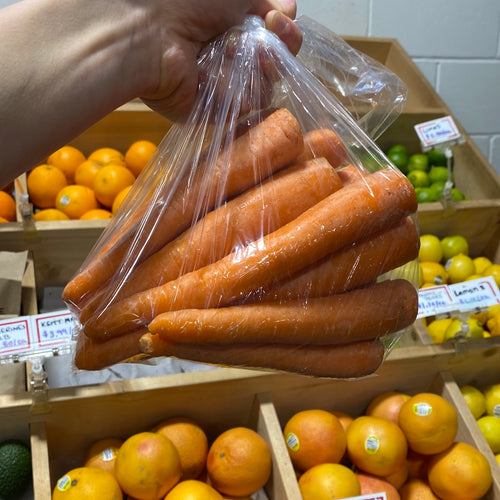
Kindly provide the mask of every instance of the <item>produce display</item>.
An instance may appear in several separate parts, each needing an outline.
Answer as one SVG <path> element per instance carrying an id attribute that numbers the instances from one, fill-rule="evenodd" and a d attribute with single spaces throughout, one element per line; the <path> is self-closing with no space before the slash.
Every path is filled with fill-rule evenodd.
<path id="1" fill-rule="evenodd" d="M 387 149 L 386 154 L 389 159 L 406 175 L 411 183 L 415 188 L 419 203 L 437 202 L 445 196 L 447 196 L 453 201 L 461 201 L 469 199 L 463 192 L 456 187 L 452 169 L 453 159 L 450 157 L 450 166 L 448 166 L 448 159 L 443 151 L 439 149 L 432 149 L 425 153 L 421 152 L 410 154 L 406 146 L 400 144 L 396 144 Z M 448 181 L 449 187 L 444 191 Z"/>
<path id="2" fill-rule="evenodd" d="M 432 234 L 421 234 L 420 239 L 420 246 L 418 258 L 419 266 L 419 287 L 423 288 L 437 285 L 458 283 L 490 276 L 494 279 L 496 284 L 500 286 L 500 265 L 494 263 L 485 255 L 469 256 L 469 243 L 463 235 L 451 235 L 440 238 Z M 426 327 L 433 341 L 438 344 L 450 340 L 458 338 L 484 338 L 500 336 L 500 305 L 484 307 L 481 312 L 473 311 L 469 314 L 462 314 L 458 317 L 446 315 L 448 317 L 433 317 L 425 318 Z"/>
<path id="3" fill-rule="evenodd" d="M 271 453 L 267 443 L 256 431 L 247 427 L 231 427 L 220 433 L 210 442 L 203 428 L 193 419 L 186 417 L 170 417 L 158 423 L 153 429 L 140 431 L 125 438 L 105 438 L 90 444 L 82 459 L 81 466 L 69 470 L 58 479 L 53 489 L 52 500 L 79 498 L 102 500 L 118 500 L 125 498 L 140 500 L 220 500 L 233 498 L 246 499 L 263 488 L 269 479 L 272 469 Z"/>
<path id="4" fill-rule="evenodd" d="M 103 146 L 93 151 L 86 157 L 78 148 L 68 145 L 62 147 L 49 156 L 44 164 L 38 165 L 27 173 L 27 188 L 30 201 L 33 205 L 34 211 L 33 217 L 35 221 L 60 220 L 73 220 L 110 219 L 117 211 L 137 177 L 148 163 L 158 147 L 149 140 L 136 140 L 124 153 L 114 148 Z"/>
<path id="5" fill-rule="evenodd" d="M 411 395 L 394 390 L 381 393 L 373 397 L 362 415 L 350 415 L 341 411 L 329 411 L 321 409 L 304 409 L 292 415 L 283 425 L 283 435 L 298 481 L 303 500 L 328 500 L 332 498 L 344 498 L 372 493 L 385 492 L 388 500 L 405 500 L 419 498 L 449 500 L 461 498 L 472 500 L 483 498 L 492 485 L 492 470 L 485 456 L 474 447 L 457 439 L 458 416 L 456 407 L 442 396 L 431 392 L 422 392 Z"/>

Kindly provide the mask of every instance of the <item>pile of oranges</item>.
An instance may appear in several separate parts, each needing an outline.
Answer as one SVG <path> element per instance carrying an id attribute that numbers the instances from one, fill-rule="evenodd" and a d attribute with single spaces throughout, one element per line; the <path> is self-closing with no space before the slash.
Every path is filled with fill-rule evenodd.
<path id="1" fill-rule="evenodd" d="M 445 500 L 467 499 L 471 500 L 483 498 L 492 485 L 492 473 L 488 460 L 474 447 L 457 439 L 458 417 L 455 406 L 442 396 L 427 391 L 412 395 L 397 391 L 388 391 L 375 396 L 361 415 L 355 417 L 340 411 L 329 411 L 322 409 L 306 409 L 293 414 L 284 425 L 283 435 L 298 481 L 303 500 L 325 500 L 333 498 L 347 498 L 362 495 L 385 492 L 388 500 L 440 499 Z"/>
<path id="2" fill-rule="evenodd" d="M 228 500 L 232 499 L 251 500 L 250 496 L 260 490 L 270 478 L 272 465 L 270 450 L 265 440 L 255 431 L 247 427 L 232 427 L 217 435 L 210 444 L 206 433 L 196 420 L 185 416 L 165 418 L 150 430 L 138 432 L 126 438 L 105 438 L 92 443 L 85 452 L 81 466 L 71 470 L 58 479 L 52 494 L 52 500 L 84 498 L 88 500 L 176 500 Z"/>
<path id="3" fill-rule="evenodd" d="M 34 207 L 34 219 L 38 221 L 54 220 L 97 219 L 109 219 L 115 214 L 137 177 L 148 163 L 156 150 L 156 145 L 150 141 L 139 140 L 132 143 L 124 154 L 115 148 L 107 147 L 98 148 L 86 157 L 79 149 L 70 145 L 63 146 L 48 157 L 46 163 L 36 166 L 27 174 L 27 187 L 30 200 Z"/>

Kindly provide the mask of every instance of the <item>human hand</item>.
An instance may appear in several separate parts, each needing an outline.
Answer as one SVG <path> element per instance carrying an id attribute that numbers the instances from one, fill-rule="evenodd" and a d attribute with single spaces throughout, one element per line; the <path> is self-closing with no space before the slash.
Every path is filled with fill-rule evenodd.
<path id="1" fill-rule="evenodd" d="M 294 0 L 261 0 L 239 1 L 218 0 L 211 2 L 209 11 L 202 0 L 173 0 L 169 2 L 159 2 L 163 6 L 156 14 L 156 19 L 163 19 L 164 23 L 157 37 L 155 49 L 160 55 L 160 61 L 155 65 L 156 71 L 152 75 L 150 87 L 142 96 L 143 101 L 153 109 L 173 121 L 181 121 L 187 117 L 195 101 L 199 80 L 197 58 L 200 51 L 210 40 L 241 22 L 248 13 L 258 15 L 264 19 L 266 27 L 280 37 L 292 53 L 296 54 L 300 48 L 302 38 L 300 31 L 293 21 L 296 13 L 296 5 Z"/>

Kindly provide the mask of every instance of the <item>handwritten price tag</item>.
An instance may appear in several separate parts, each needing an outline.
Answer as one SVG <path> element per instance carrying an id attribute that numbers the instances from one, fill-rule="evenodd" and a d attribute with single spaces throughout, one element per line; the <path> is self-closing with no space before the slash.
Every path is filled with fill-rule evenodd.
<path id="1" fill-rule="evenodd" d="M 29 321 L 25 318 L 12 320 L 3 322 L 0 325 L 0 354 L 7 354 L 27 350 L 31 348 Z"/>
<path id="2" fill-rule="evenodd" d="M 461 135 L 454 121 L 451 116 L 448 116 L 418 124 L 414 126 L 416 132 L 424 149 L 428 149 L 438 144 L 449 143 L 453 144 L 459 142 L 461 139 Z"/>
<path id="3" fill-rule="evenodd" d="M 453 312 L 468 312 L 500 303 L 500 292 L 492 276 L 486 277 L 450 285 L 442 285 L 420 289 L 419 292 L 418 318 L 426 317 Z"/>
<path id="4" fill-rule="evenodd" d="M 57 345 L 62 344 L 66 344 L 72 337 L 74 326 L 74 321 L 71 313 L 64 311 L 63 312 L 42 314 L 35 317 L 35 322 L 36 342 L 40 347 Z"/>

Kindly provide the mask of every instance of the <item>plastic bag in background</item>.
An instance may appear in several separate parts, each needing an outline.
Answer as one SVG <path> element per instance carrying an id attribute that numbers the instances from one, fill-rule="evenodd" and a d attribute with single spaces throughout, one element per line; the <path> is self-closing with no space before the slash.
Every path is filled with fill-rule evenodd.
<path id="1" fill-rule="evenodd" d="M 303 34 L 303 42 L 297 58 L 307 68 L 331 91 L 356 119 L 360 127 L 375 141 L 400 114 L 407 100 L 408 89 L 404 82 L 386 67 L 374 59 L 350 46 L 345 40 L 325 27 L 306 16 L 300 16 L 296 22 Z"/>
<path id="2" fill-rule="evenodd" d="M 256 368 L 341 378 L 359 377 L 375 372 L 396 339 L 416 319 L 418 296 L 416 289 L 419 236 L 415 220 L 417 205 L 414 190 L 404 175 L 392 165 L 341 104 L 287 49 L 275 35 L 264 29 L 261 18 L 249 17 L 242 26 L 235 27 L 211 43 L 200 57 L 199 66 L 203 77 L 196 103 L 186 123 L 174 125 L 160 144 L 156 154 L 131 189 L 131 193 L 80 269 L 66 287 L 62 296 L 80 323 L 74 364 L 80 369 L 98 369 L 142 355 L 165 356 L 218 365 Z"/>

